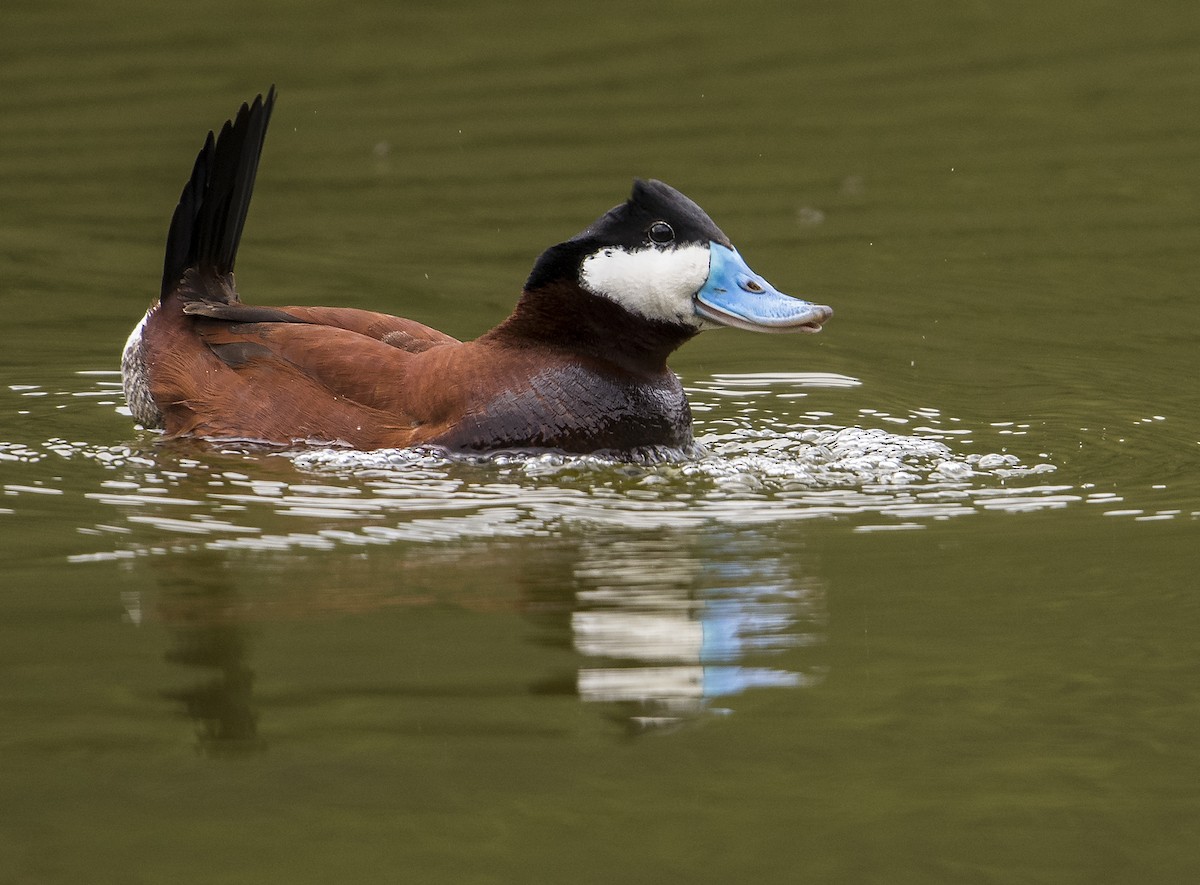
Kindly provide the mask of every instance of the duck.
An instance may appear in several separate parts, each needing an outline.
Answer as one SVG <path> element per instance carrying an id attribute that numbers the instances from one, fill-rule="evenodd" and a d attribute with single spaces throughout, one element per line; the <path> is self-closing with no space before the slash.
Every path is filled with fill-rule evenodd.
<path id="1" fill-rule="evenodd" d="M 748 266 L 727 236 L 695 202 L 662 181 L 635 179 L 629 198 L 537 258 L 509 317 L 475 339 L 462 341 L 412 319 L 352 307 L 258 306 L 241 302 L 233 269 L 276 96 L 275 86 L 246 104 L 203 144 L 172 216 L 167 237 L 161 292 L 129 336 L 120 359 L 124 393 L 133 420 L 167 440 L 188 438 L 284 447 L 338 446 L 361 450 L 424 447 L 467 452 L 543 448 L 571 453 L 626 452 L 655 448 L 687 449 L 693 442 L 691 410 L 681 381 L 667 366 L 668 355 L 702 331 L 723 327 L 770 333 L 817 333 L 832 314 L 832 308 L 783 294 Z"/>

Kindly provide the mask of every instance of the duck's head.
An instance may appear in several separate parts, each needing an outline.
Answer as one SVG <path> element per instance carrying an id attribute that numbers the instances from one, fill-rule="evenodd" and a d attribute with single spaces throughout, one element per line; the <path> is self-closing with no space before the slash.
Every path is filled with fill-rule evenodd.
<path id="1" fill-rule="evenodd" d="M 528 290 L 574 275 L 582 290 L 615 303 L 633 316 L 695 332 L 724 325 L 760 332 L 818 332 L 832 314 L 832 309 L 781 293 L 748 266 L 722 231 L 696 203 L 667 184 L 654 180 L 636 180 L 629 200 L 609 211 L 573 238 L 546 251 L 537 262 L 526 286 Z"/>

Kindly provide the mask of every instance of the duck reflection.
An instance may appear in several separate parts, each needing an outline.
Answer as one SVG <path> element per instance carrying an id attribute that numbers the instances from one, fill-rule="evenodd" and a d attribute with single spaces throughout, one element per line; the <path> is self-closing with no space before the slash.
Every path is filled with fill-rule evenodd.
<path id="1" fill-rule="evenodd" d="M 764 539 L 743 532 L 709 539 L 702 559 L 675 540 L 622 540 L 583 548 L 575 573 L 577 592 L 571 626 L 574 648 L 597 666 L 581 666 L 576 688 L 582 701 L 612 705 L 612 715 L 638 730 L 672 727 L 707 712 L 728 712 L 714 703 L 753 688 L 800 687 L 820 679 L 819 668 L 798 669 L 790 655 L 791 666 L 766 666 L 767 661 L 788 649 L 818 644 L 824 636 L 825 620 L 824 596 L 815 582 L 797 582 L 781 560 L 761 557 L 772 546 Z"/>
<path id="2" fill-rule="evenodd" d="M 823 673 L 810 648 L 821 645 L 826 631 L 825 596 L 819 580 L 801 577 L 792 553 L 773 555 L 778 539 L 744 529 L 706 535 L 612 532 L 586 538 L 565 538 L 539 546 L 486 542 L 415 546 L 390 556 L 332 556 L 321 559 L 316 579 L 299 577 L 300 562 L 281 557 L 272 588 L 248 587 L 222 551 L 193 551 L 149 560 L 161 592 L 154 610 L 173 637 L 165 659 L 195 675 L 184 685 L 161 693 L 193 721 L 200 752 L 215 756 L 263 751 L 251 649 L 254 633 L 282 620 L 316 621 L 318 635 L 341 635 L 341 658 L 327 660 L 331 683 L 321 688 L 309 683 L 296 689 L 297 698 L 362 698 L 364 708 L 426 735 L 456 708 L 455 729 L 474 714 L 457 707 L 464 698 L 495 697 L 497 672 L 514 674 L 512 701 L 532 694 L 574 695 L 635 734 L 671 728 L 706 715 L 725 713 L 727 700 L 750 689 L 793 689 L 817 682 Z M 513 661 L 512 626 L 522 620 L 537 626 L 532 641 L 548 650 L 535 659 L 560 675 L 530 674 L 528 660 Z M 445 701 L 435 712 L 413 701 L 432 692 Z M 306 661 L 312 651 L 283 642 L 280 651 Z M 131 620 L 141 619 L 141 608 L 126 605 Z"/>
<path id="3" fill-rule="evenodd" d="M 166 661 L 203 672 L 204 676 L 184 687 L 162 692 L 163 697 L 181 703 L 187 716 L 194 721 L 200 752 L 215 754 L 256 752 L 266 748 L 258 733 L 258 715 L 253 704 L 254 673 L 248 664 L 249 648 L 246 626 L 240 614 L 240 596 L 218 557 L 210 553 L 192 553 L 164 561 L 157 577 L 165 593 L 161 614 L 175 641 L 165 654 Z"/>

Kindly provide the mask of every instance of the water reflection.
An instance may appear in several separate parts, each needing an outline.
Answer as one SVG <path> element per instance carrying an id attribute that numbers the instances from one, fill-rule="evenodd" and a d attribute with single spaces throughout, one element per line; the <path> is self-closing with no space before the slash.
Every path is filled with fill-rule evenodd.
<path id="1" fill-rule="evenodd" d="M 714 532 L 705 539 L 703 557 L 687 547 L 685 537 L 619 539 L 608 543 L 585 543 L 575 570 L 576 591 L 571 623 L 573 646 L 586 660 L 578 671 L 577 690 L 582 701 L 610 705 L 609 714 L 637 731 L 672 727 L 707 712 L 727 712 L 715 703 L 752 688 L 804 686 L 820 680 L 820 668 L 797 669 L 795 662 L 767 666 L 785 650 L 820 644 L 826 627 L 824 592 L 817 580 L 796 581 L 782 559 L 762 555 L 773 546 L 756 532 Z"/>
<path id="2" fill-rule="evenodd" d="M 249 665 L 247 626 L 238 611 L 243 607 L 240 594 L 223 568 L 220 558 L 213 553 L 192 553 L 175 558 L 153 559 L 160 586 L 167 590 L 159 608 L 159 614 L 168 627 L 174 643 L 163 655 L 168 662 L 198 671 L 196 680 L 183 687 L 162 692 L 163 697 L 179 703 L 194 724 L 200 751 L 213 754 L 258 752 L 266 747 L 258 733 L 258 715 L 253 700 L 254 672 Z"/>

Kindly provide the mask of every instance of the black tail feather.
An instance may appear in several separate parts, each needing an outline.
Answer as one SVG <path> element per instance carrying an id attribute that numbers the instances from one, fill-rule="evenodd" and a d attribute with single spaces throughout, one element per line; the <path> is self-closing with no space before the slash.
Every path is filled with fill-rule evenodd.
<path id="1" fill-rule="evenodd" d="M 275 99 L 275 90 L 272 85 L 265 99 L 260 95 L 249 105 L 243 104 L 234 120 L 225 122 L 218 138 L 210 132 L 197 158 L 190 178 L 184 188 L 172 219 L 167 240 L 161 297 L 165 298 L 177 285 L 187 270 L 193 268 L 222 275 L 232 273 L 238 246 L 247 214 L 268 123 Z"/>

